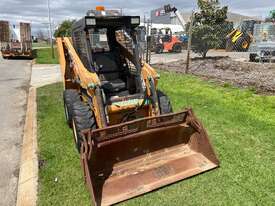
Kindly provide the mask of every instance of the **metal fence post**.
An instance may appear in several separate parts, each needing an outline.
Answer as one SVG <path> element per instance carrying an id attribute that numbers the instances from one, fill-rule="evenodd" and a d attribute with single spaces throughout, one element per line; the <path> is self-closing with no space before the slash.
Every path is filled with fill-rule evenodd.
<path id="1" fill-rule="evenodd" d="M 150 64 L 151 58 L 151 39 L 152 41 L 151 32 L 152 23 L 148 18 L 147 22 L 146 31 L 146 63 Z"/>
<path id="2" fill-rule="evenodd" d="M 192 31 L 193 25 L 194 11 L 192 11 L 190 23 L 188 34 L 188 42 L 187 53 L 186 62 L 186 66 L 185 73 L 187 74 L 189 72 L 190 56 L 191 47 L 192 39 Z"/>
<path id="3" fill-rule="evenodd" d="M 149 29 L 149 21 L 148 19 L 146 26 L 146 63 L 150 62 L 149 61 L 149 38 L 150 34 Z"/>

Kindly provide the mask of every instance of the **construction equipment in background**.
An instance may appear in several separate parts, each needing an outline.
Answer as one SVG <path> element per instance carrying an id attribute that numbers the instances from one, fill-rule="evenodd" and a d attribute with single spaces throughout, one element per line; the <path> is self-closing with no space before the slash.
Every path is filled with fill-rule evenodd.
<path id="1" fill-rule="evenodd" d="M 175 14 L 179 21 L 183 29 L 184 32 L 185 30 L 186 23 L 184 19 L 180 13 L 180 12 L 176 7 L 172 7 L 169 3 L 168 5 L 165 5 L 164 8 L 164 12 L 167 14 L 173 12 Z"/>
<path id="2" fill-rule="evenodd" d="M 255 24 L 254 29 L 254 36 L 253 34 L 254 39 L 248 51 L 250 52 L 250 61 L 253 62 L 274 62 L 275 60 L 275 24 L 271 22 L 267 22 L 259 24 Z"/>
<path id="3" fill-rule="evenodd" d="M 157 39 L 158 40 L 156 45 L 155 48 L 155 52 L 157 53 L 161 53 L 164 51 L 174 52 L 179 53 L 182 51 L 184 44 L 179 38 L 178 36 L 174 35 L 172 35 L 172 33 L 171 29 L 167 28 L 160 30 L 163 31 L 164 29 L 164 35 L 162 31 L 161 33 Z M 163 10 L 165 14 L 167 14 L 173 12 L 177 17 L 183 29 L 184 32 L 186 23 L 180 13 L 177 8 L 173 7 L 171 7 L 171 5 L 167 4 L 169 5 L 165 5 Z"/>
<path id="4" fill-rule="evenodd" d="M 165 35 L 161 38 L 159 38 L 160 42 L 160 43 L 156 45 L 156 53 L 161 53 L 163 49 L 164 50 L 173 51 L 173 52 L 180 53 L 182 49 L 187 49 L 188 36 L 186 34 L 181 36 L 173 35 L 172 34 L 171 30 L 168 29 L 167 31 L 165 28 Z M 182 27 L 182 31 L 186 31 L 185 30 L 186 23 L 180 13 L 176 7 L 172 7 L 170 4 L 163 6 L 163 11 L 165 11 L 161 13 L 168 14 L 172 12 L 175 14 L 179 21 Z M 163 47 L 161 43 L 161 42 L 164 42 Z"/>
<path id="5" fill-rule="evenodd" d="M 142 194 L 172 183 L 218 167 L 219 162 L 209 141 L 206 131 L 191 109 L 186 109 L 176 113 L 172 113 L 172 107 L 168 97 L 158 89 L 159 74 L 148 64 L 142 61 L 141 62 L 136 35 L 136 30 L 140 22 L 140 16 L 123 16 L 118 12 L 107 10 L 101 7 L 96 10 L 89 10 L 87 15 L 73 25 L 72 32 L 72 38 L 58 38 L 57 43 L 64 86 L 64 101 L 65 113 L 68 124 L 72 127 L 76 146 L 79 152 L 85 180 L 95 205 L 111 205 Z"/>
<path id="6" fill-rule="evenodd" d="M 250 45 L 253 40 L 253 36 L 254 26 L 256 23 L 260 23 L 260 21 L 254 20 L 245 20 L 241 22 L 239 26 L 229 33 L 226 37 L 226 51 L 229 52 L 233 51 L 244 52 L 248 51 Z"/>
<path id="7" fill-rule="evenodd" d="M 188 45 L 188 41 L 189 37 L 185 32 L 181 32 L 181 33 L 176 34 L 181 42 L 182 44 L 182 48 L 183 50 L 187 50 Z"/>
<path id="8" fill-rule="evenodd" d="M 158 34 L 157 41 L 155 47 L 155 53 L 159 54 L 164 52 L 168 52 L 181 53 L 182 49 L 182 43 L 179 38 L 175 35 L 173 35 L 171 29 L 169 28 L 163 28 L 161 29 L 160 29 Z"/>
<path id="9" fill-rule="evenodd" d="M 266 18 L 264 22 L 260 22 L 256 24 L 255 23 L 253 34 L 253 41 L 248 51 L 250 52 L 249 60 L 252 62 L 274 62 L 275 58 L 275 10 L 271 10 L 268 17 Z"/>
<path id="10" fill-rule="evenodd" d="M 10 25 L 8 21 L 0 21 L 0 41 L 1 51 L 3 58 L 18 57 L 25 57 L 32 58 L 32 46 L 31 31 L 31 27 L 29 23 L 22 23 Z"/>

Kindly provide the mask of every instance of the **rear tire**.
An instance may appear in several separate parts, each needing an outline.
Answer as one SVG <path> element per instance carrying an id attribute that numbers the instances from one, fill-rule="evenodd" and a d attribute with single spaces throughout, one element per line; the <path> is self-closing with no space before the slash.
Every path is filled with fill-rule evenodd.
<path id="1" fill-rule="evenodd" d="M 156 45 L 155 49 L 155 53 L 158 54 L 159 54 L 163 53 L 163 49 L 164 49 L 162 44 L 157 44 L 159 45 Z"/>
<path id="2" fill-rule="evenodd" d="M 249 36 L 244 36 L 240 37 L 237 41 L 235 45 L 235 50 L 241 52 L 245 52 L 249 49 L 250 43 Z"/>
<path id="3" fill-rule="evenodd" d="M 227 38 L 226 43 L 226 52 L 232 52 L 233 48 L 233 47 L 232 39 L 231 38 Z"/>
<path id="4" fill-rule="evenodd" d="M 182 48 L 181 44 L 177 43 L 173 45 L 172 51 L 176 53 L 181 53 L 182 52 Z"/>
<path id="5" fill-rule="evenodd" d="M 173 109 L 172 108 L 171 103 L 167 95 L 165 95 L 162 91 L 158 90 L 157 91 L 158 101 L 160 110 L 160 114 L 166 114 L 173 113 Z"/>
<path id="6" fill-rule="evenodd" d="M 97 128 L 96 123 L 96 119 L 95 121 L 94 115 L 92 111 L 89 106 L 85 104 L 81 101 L 80 100 L 76 102 L 75 102 L 72 107 L 73 116 L 72 120 L 72 124 L 74 136 L 75 144 L 78 151 L 80 154 L 81 145 L 83 140 L 81 132 L 82 131 L 86 129 L 95 129 Z"/>
<path id="7" fill-rule="evenodd" d="M 64 107 L 65 117 L 68 124 L 72 129 L 72 118 L 73 114 L 72 109 L 73 104 L 77 101 L 80 101 L 80 96 L 77 90 L 71 89 L 65 89 L 63 93 Z"/>
<path id="8" fill-rule="evenodd" d="M 250 62 L 256 62 L 256 60 L 257 54 L 253 53 L 252 52 L 249 56 Z"/>

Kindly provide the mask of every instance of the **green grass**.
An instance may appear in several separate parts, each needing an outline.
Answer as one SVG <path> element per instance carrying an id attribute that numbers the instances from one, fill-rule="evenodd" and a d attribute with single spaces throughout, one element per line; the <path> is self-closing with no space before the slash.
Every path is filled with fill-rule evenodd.
<path id="1" fill-rule="evenodd" d="M 58 56 L 56 48 L 54 50 L 54 58 L 52 58 L 51 48 L 44 48 L 42 49 L 38 49 L 34 50 L 36 51 L 36 63 L 39 64 L 58 64 Z"/>
<path id="2" fill-rule="evenodd" d="M 32 43 L 32 47 L 34 48 L 41 47 L 50 47 L 50 44 L 49 44 L 45 42 L 38 42 L 36 43 Z"/>
<path id="3" fill-rule="evenodd" d="M 175 110 L 177 111 L 188 106 L 192 106 L 196 114 L 203 122 L 208 131 L 221 163 L 219 168 L 160 189 L 151 193 L 129 200 L 119 205 L 131 206 L 146 205 L 150 206 L 163 205 L 241 205 L 274 205 L 275 201 L 275 103 L 275 97 L 254 95 L 251 90 L 242 90 L 226 85 L 222 87 L 210 82 L 206 82 L 192 76 L 187 76 L 171 73 L 161 72 L 160 88 L 170 96 Z M 55 84 L 38 89 L 38 114 L 40 158 L 46 161 L 44 166 L 39 173 L 39 205 L 89 205 L 90 199 L 83 181 L 79 158 L 73 144 L 72 133 L 67 127 L 63 116 L 62 95 L 62 84 Z M 58 181 L 53 180 L 57 177 Z"/>

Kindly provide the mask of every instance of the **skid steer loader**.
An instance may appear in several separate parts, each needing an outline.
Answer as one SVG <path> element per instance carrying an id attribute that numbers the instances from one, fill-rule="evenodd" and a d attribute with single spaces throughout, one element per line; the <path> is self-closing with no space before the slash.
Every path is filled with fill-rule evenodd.
<path id="1" fill-rule="evenodd" d="M 170 100 L 164 93 L 157 89 L 157 85 L 159 77 L 156 71 L 149 65 L 141 61 L 136 36 L 136 29 L 140 22 L 140 16 L 123 16 L 118 12 L 101 8 L 90 10 L 85 17 L 75 23 L 72 29 L 72 38 L 58 38 L 57 42 L 62 73 L 64 81 L 64 101 L 65 113 L 68 123 L 72 127 L 76 146 L 79 152 L 85 181 L 95 205 L 111 205 L 142 194 L 172 183 L 198 174 L 217 167 L 219 162 L 210 143 L 206 132 L 199 120 L 195 116 L 190 108 L 173 114 Z"/>
<path id="2" fill-rule="evenodd" d="M 245 20 L 241 22 L 239 26 L 231 31 L 226 37 L 226 51 L 229 52 L 235 51 L 242 52 L 247 52 L 251 43 L 253 42 L 253 37 L 254 25 L 257 23 L 259 23 L 259 21 L 253 20 Z"/>

